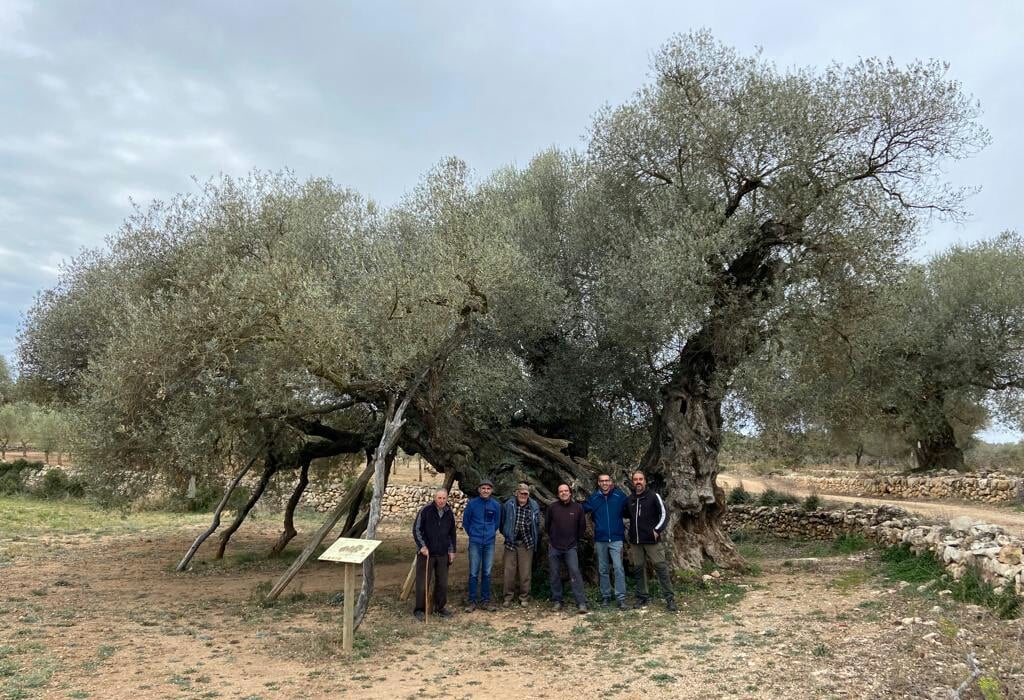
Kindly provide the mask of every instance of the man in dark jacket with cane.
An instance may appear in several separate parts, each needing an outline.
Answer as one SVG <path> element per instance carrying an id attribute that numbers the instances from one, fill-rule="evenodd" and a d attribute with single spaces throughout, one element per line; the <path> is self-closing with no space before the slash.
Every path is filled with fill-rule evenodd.
<path id="1" fill-rule="evenodd" d="M 433 502 L 423 507 L 418 513 L 413 526 L 413 537 L 419 549 L 416 564 L 415 603 L 414 614 L 417 619 L 423 620 L 425 616 L 427 576 L 433 575 L 433 584 L 430 588 L 433 595 L 432 612 L 440 617 L 448 617 L 452 614 L 446 609 L 448 569 L 454 559 L 456 550 L 456 527 L 453 512 L 447 503 L 448 495 L 447 490 L 439 489 L 435 493 Z"/>

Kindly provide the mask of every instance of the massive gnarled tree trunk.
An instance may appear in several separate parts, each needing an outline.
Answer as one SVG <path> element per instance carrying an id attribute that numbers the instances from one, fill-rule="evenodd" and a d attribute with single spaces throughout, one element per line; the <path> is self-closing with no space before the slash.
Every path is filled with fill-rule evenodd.
<path id="1" fill-rule="evenodd" d="M 736 566 L 742 563 L 730 539 L 721 526 L 721 518 L 725 510 L 724 492 L 716 483 L 722 426 L 721 400 L 709 394 L 707 386 L 690 376 L 682 376 L 663 389 L 663 407 L 657 418 L 651 446 L 641 463 L 641 468 L 661 493 L 669 510 L 668 544 L 672 553 L 673 569 L 698 570 L 707 558 L 721 566 Z"/>
<path id="2" fill-rule="evenodd" d="M 952 426 L 943 418 L 940 425 L 932 425 L 916 442 L 913 449 L 916 465 L 915 471 L 922 471 L 948 469 L 963 471 L 965 467 L 963 451 L 957 446 Z"/>
<path id="3" fill-rule="evenodd" d="M 670 380 L 661 388 L 661 407 L 655 417 L 650 447 L 641 462 L 641 468 L 666 501 L 670 520 L 667 539 L 675 569 L 698 570 L 706 559 L 724 567 L 736 567 L 744 563 L 720 523 L 725 510 L 725 493 L 717 484 L 718 456 L 722 440 L 722 404 L 726 386 L 737 366 L 762 342 L 756 321 L 760 304 L 771 297 L 779 266 L 772 253 L 797 228 L 769 220 L 760 226 L 746 249 L 721 274 L 720 290 L 705 325 L 688 338 L 673 368 Z"/>

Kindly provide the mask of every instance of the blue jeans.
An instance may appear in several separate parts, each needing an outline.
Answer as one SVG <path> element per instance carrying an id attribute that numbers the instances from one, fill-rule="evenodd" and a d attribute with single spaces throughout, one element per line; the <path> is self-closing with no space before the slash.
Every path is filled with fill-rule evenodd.
<path id="1" fill-rule="evenodd" d="M 623 542 L 621 541 L 605 542 L 595 541 L 595 552 L 597 557 L 600 589 L 603 600 L 611 600 L 612 591 L 609 573 L 609 558 L 614 575 L 614 588 L 615 598 L 619 601 L 624 601 L 626 596 L 626 589 L 625 576 L 622 558 Z"/>
<path id="2" fill-rule="evenodd" d="M 576 547 L 566 550 L 559 550 L 554 547 L 549 546 L 548 555 L 551 595 L 554 602 L 561 603 L 563 599 L 563 588 L 560 564 L 564 562 L 569 572 L 573 596 L 577 605 L 586 605 L 582 576 L 578 564 L 578 555 Z"/>
<path id="3" fill-rule="evenodd" d="M 478 603 L 487 603 L 490 599 L 490 585 L 495 543 L 493 539 L 487 544 L 469 542 L 468 546 L 469 568 L 469 577 L 467 597 L 467 602 L 473 604 Z M 479 580 L 479 597 L 478 594 L 478 578 Z"/>

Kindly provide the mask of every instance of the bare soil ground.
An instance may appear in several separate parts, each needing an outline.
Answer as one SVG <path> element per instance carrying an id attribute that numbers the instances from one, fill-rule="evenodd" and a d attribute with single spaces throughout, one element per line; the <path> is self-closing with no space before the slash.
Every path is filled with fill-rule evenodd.
<path id="1" fill-rule="evenodd" d="M 1007 506 L 987 506 L 979 504 L 956 501 L 920 501 L 831 494 L 823 490 L 815 492 L 831 501 L 843 503 L 860 503 L 866 505 L 895 505 L 915 513 L 939 520 L 947 520 L 963 515 L 992 524 L 998 525 L 1015 534 L 1024 536 L 1024 513 Z M 810 491 L 803 487 L 785 479 L 730 472 L 718 475 L 718 482 L 724 489 L 728 490 L 742 483 L 745 489 L 753 493 L 760 493 L 769 488 L 799 496 L 810 496 Z"/>
<path id="2" fill-rule="evenodd" d="M 755 573 L 721 576 L 707 586 L 691 584 L 680 589 L 681 613 L 672 616 L 656 601 L 648 610 L 620 613 L 599 609 L 587 616 L 553 613 L 542 600 L 523 610 L 459 613 L 449 621 L 416 622 L 397 597 L 412 555 L 406 523 L 390 523 L 384 528 L 376 596 L 349 659 L 341 652 L 340 568 L 323 562 L 309 566 L 275 606 L 262 605 L 262 593 L 292 559 L 264 557 L 278 531 L 271 522 L 248 523 L 237 535 L 224 562 L 209 562 L 212 546 L 204 547 L 192 572 L 173 574 L 174 565 L 199 528 L 194 516 L 186 526 L 152 523 L 130 532 L 66 535 L 56 532 L 5 529 L 0 515 L 0 697 L 107 698 L 239 698 L 344 697 L 348 698 L 491 697 L 553 698 L 571 695 L 662 698 L 942 698 L 968 677 L 967 653 L 974 650 L 985 682 L 1005 698 L 1024 697 L 1024 629 L 1020 620 L 999 621 L 986 611 L 898 586 L 881 575 L 875 551 L 840 556 L 821 544 L 745 540 L 742 553 L 758 565 Z M 457 604 L 465 587 L 465 558 L 454 563 L 450 600 Z M 977 679 L 963 697 L 982 698 Z"/>

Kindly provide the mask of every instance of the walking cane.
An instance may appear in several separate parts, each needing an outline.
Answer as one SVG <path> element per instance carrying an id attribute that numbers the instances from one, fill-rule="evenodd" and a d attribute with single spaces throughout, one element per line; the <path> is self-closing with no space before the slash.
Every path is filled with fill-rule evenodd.
<path id="1" fill-rule="evenodd" d="M 426 558 L 425 556 L 425 580 L 424 625 L 429 621 L 429 619 L 431 608 L 430 585 L 429 552 Z"/>

